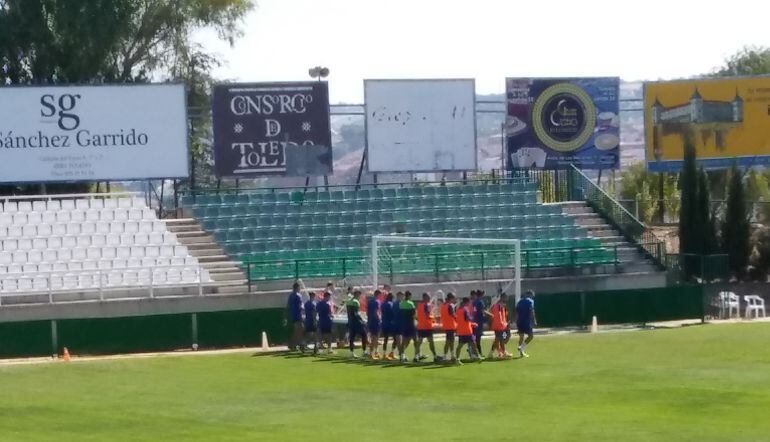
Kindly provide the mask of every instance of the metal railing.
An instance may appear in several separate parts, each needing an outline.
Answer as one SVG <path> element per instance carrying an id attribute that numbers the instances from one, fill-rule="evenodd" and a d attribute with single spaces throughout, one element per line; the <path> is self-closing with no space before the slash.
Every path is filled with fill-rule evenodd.
<path id="1" fill-rule="evenodd" d="M 666 269 L 665 256 L 665 242 L 659 239 L 653 232 L 613 198 L 603 189 L 586 176 L 581 170 L 572 165 L 571 172 L 572 177 L 571 181 L 570 196 L 572 200 L 584 200 L 601 215 L 628 240 L 634 244 L 662 269 Z"/>
<path id="2" fill-rule="evenodd" d="M 437 279 L 441 274 L 453 272 L 480 272 L 484 280 L 488 271 L 514 269 L 514 252 L 510 250 L 492 250 L 486 251 L 415 253 L 402 254 L 396 257 L 379 257 L 380 273 L 391 277 L 398 274 L 433 274 Z M 371 272 L 371 257 L 363 255 L 342 257 L 259 260 L 245 260 L 241 263 L 245 268 L 250 292 L 253 283 L 266 280 L 299 279 L 311 277 L 326 278 L 343 278 L 366 275 Z M 588 265 L 613 265 L 616 270 L 620 262 L 617 245 L 612 246 L 560 247 L 522 250 L 521 267 L 525 277 L 530 270 L 549 268 L 564 268 L 571 270 Z M 603 256 L 594 256 L 600 252 L 604 252 Z"/>
<path id="3" fill-rule="evenodd" d="M 196 287 L 198 296 L 205 296 L 204 287 L 216 285 L 201 265 L 166 265 L 151 267 L 134 267 L 85 270 L 11 273 L 2 274 L 0 292 L 0 306 L 5 305 L 3 299 L 47 295 L 49 304 L 55 303 L 55 296 L 59 294 L 76 293 L 96 293 L 100 301 L 105 301 L 105 293 L 130 290 L 144 290 L 151 299 L 155 297 L 157 289 L 175 287 Z M 178 278 L 169 279 L 170 270 L 178 270 Z M 119 283 L 110 282 L 119 279 Z"/>
<path id="4" fill-rule="evenodd" d="M 237 187 L 196 189 L 180 190 L 180 196 L 189 196 L 193 198 L 204 195 L 221 195 L 247 193 L 312 192 L 321 192 L 345 190 L 380 189 L 432 186 L 445 186 L 491 184 L 527 184 L 534 183 L 533 177 L 526 176 L 494 175 L 485 174 L 477 177 L 471 176 L 465 179 L 455 180 L 423 181 L 409 181 L 374 183 L 319 185 L 278 187 Z"/>

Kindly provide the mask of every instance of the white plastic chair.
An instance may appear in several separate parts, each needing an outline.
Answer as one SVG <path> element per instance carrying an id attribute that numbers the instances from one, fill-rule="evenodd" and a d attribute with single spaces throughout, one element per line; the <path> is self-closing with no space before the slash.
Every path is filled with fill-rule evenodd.
<path id="1" fill-rule="evenodd" d="M 61 202 L 58 200 L 50 200 L 52 201 L 48 201 L 46 206 L 48 211 L 56 212 L 60 210 L 61 210 Z"/>
<path id="2" fill-rule="evenodd" d="M 32 207 L 33 211 L 38 212 L 42 212 L 47 210 L 46 203 L 46 201 L 42 200 L 32 201 Z"/>
<path id="3" fill-rule="evenodd" d="M 75 200 L 67 199 L 61 201 L 61 208 L 62 210 L 71 211 L 75 209 Z"/>
<path id="4" fill-rule="evenodd" d="M 18 202 L 18 211 L 21 212 L 31 212 L 32 210 L 32 202 L 28 201 L 22 201 Z"/>
<path id="5" fill-rule="evenodd" d="M 757 318 L 762 317 L 766 317 L 765 303 L 764 299 L 757 295 L 745 295 L 744 299 L 746 303 L 745 318 L 750 318 L 752 317 Z"/>
<path id="6" fill-rule="evenodd" d="M 68 211 L 60 211 L 56 213 L 56 221 L 59 223 L 67 223 L 71 221 L 71 213 Z"/>
<path id="7" fill-rule="evenodd" d="M 720 317 L 724 317 L 726 311 L 729 319 L 733 316 L 733 310 L 735 310 L 736 316 L 740 316 L 740 299 L 735 293 L 727 291 L 719 292 L 720 304 Z"/>
<path id="8" fill-rule="evenodd" d="M 16 202 L 14 201 L 9 201 L 5 202 L 3 207 L 3 211 L 9 213 L 17 212 L 18 210 L 18 206 Z"/>

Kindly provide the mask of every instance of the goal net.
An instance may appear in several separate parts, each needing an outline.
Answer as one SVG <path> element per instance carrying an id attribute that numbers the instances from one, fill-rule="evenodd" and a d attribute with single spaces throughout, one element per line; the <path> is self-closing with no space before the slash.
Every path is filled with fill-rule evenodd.
<path id="1" fill-rule="evenodd" d="M 384 283 L 390 283 L 396 277 L 404 276 L 403 280 L 413 279 L 406 275 L 432 275 L 437 278 L 424 278 L 430 281 L 440 280 L 442 284 L 474 280 L 496 280 L 502 283 L 502 290 L 518 300 L 521 295 L 521 244 L 519 239 L 423 237 L 408 236 L 374 235 L 371 240 L 370 250 L 371 270 L 366 282 L 376 289 Z"/>

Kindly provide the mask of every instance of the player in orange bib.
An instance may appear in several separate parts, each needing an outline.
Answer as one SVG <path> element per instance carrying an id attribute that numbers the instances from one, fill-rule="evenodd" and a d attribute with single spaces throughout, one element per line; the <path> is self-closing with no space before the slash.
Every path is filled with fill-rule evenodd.
<path id="1" fill-rule="evenodd" d="M 460 354 L 463 346 L 467 344 L 469 348 L 469 352 L 471 356 L 471 360 L 476 361 L 480 360 L 475 343 L 473 328 L 477 325 L 472 319 L 470 298 L 465 296 L 462 300 L 461 305 L 456 314 L 457 323 L 458 345 L 456 352 L 456 357 L 457 363 L 460 363 Z"/>
<path id="2" fill-rule="evenodd" d="M 450 292 L 447 294 L 445 302 L 441 306 L 441 322 L 442 328 L 445 333 L 444 357 L 454 363 L 458 362 L 454 352 L 455 348 L 455 336 L 457 328 L 456 309 L 454 304 L 456 298 L 454 294 Z"/>
<path id="3" fill-rule="evenodd" d="M 428 357 L 423 355 L 420 352 L 421 345 L 424 339 L 428 340 L 430 350 L 433 356 L 434 362 L 439 362 L 440 360 L 436 354 L 433 336 L 433 321 L 431 315 L 431 296 L 427 293 L 422 293 L 422 301 L 417 304 L 417 334 L 418 338 L 415 345 L 415 356 L 414 361 L 417 362 Z"/>
<path id="4" fill-rule="evenodd" d="M 503 292 L 499 297 L 498 301 L 491 307 L 492 321 L 492 326 L 495 337 L 493 344 L 488 357 L 491 358 L 494 356 L 494 352 L 497 351 L 497 358 L 507 358 L 513 356 L 506 351 L 505 346 L 509 340 L 511 335 L 510 326 L 508 318 L 507 305 L 507 295 Z"/>

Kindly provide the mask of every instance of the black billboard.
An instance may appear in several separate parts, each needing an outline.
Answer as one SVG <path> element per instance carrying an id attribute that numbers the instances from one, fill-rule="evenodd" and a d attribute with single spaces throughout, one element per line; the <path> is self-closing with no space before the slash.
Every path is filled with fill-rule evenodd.
<path id="1" fill-rule="evenodd" d="M 333 174 L 332 160 L 328 85 L 324 82 L 283 82 L 279 83 L 256 83 L 222 84 L 214 86 L 212 102 L 215 172 L 218 177 L 251 177 L 265 175 L 279 175 L 292 176 Z"/>

